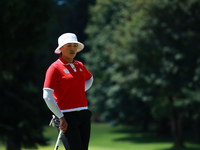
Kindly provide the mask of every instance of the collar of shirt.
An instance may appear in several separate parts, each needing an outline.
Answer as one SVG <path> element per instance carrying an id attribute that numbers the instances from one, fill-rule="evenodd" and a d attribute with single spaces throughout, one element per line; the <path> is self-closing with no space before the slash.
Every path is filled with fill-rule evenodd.
<path id="1" fill-rule="evenodd" d="M 77 65 L 79 63 L 75 60 L 73 60 L 73 63 L 70 63 L 66 61 L 61 57 L 60 56 L 58 60 L 64 65 L 73 65 L 71 64 Z"/>

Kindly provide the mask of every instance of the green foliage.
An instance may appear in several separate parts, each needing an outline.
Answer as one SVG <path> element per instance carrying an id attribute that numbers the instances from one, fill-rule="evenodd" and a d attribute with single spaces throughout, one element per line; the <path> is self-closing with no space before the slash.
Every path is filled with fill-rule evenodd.
<path id="1" fill-rule="evenodd" d="M 172 115 L 172 108 L 177 106 L 170 101 L 170 96 L 174 99 L 178 99 L 186 95 L 182 91 L 183 87 L 192 91 L 197 90 L 199 86 L 199 70 L 200 46 L 198 41 L 199 37 L 200 12 L 200 2 L 197 0 L 188 1 L 166 0 L 162 1 L 158 0 L 147 1 L 143 0 L 133 1 L 110 0 L 112 1 L 97 0 L 96 5 L 90 8 L 91 17 L 88 25 L 86 31 L 89 37 L 87 44 L 92 50 L 84 56 L 89 68 L 95 77 L 93 88 L 88 93 L 92 108 L 98 112 L 103 113 L 111 118 L 122 120 L 131 120 L 131 122 L 141 121 L 150 118 L 149 113 L 155 119 L 160 119 L 165 117 L 169 119 Z M 192 96 L 187 96 L 187 99 L 192 99 Z M 186 107 L 186 112 L 190 109 Z"/>
<path id="2" fill-rule="evenodd" d="M 88 45 L 92 50 L 85 57 L 89 67 L 95 78 L 94 86 L 89 92 L 89 96 L 91 100 L 92 106 L 93 106 L 102 110 L 99 112 L 106 112 L 107 116 L 112 119 L 114 118 L 126 121 L 129 120 L 135 120 L 132 118 L 138 118 L 138 114 L 141 116 L 145 116 L 144 112 L 148 112 L 147 104 L 141 102 L 139 97 L 142 96 L 142 90 L 138 88 L 135 88 L 137 84 L 144 82 L 142 78 L 138 82 L 139 74 L 139 69 L 135 68 L 135 63 L 138 60 L 135 54 L 136 42 L 139 40 L 132 35 L 135 34 L 140 35 L 138 31 L 141 27 L 140 24 L 143 25 L 140 17 L 144 14 L 143 9 L 141 12 L 139 9 L 141 5 L 140 1 L 136 1 L 133 6 L 133 1 L 125 1 L 115 0 L 113 1 L 97 1 L 96 7 L 91 7 L 91 14 L 92 14 L 90 22 L 86 30 L 89 36 Z M 143 97 L 144 101 L 145 101 L 152 97 L 145 96 Z M 131 19 L 139 21 L 137 23 L 131 21 L 133 20 Z M 137 109 L 139 105 L 142 109 Z M 88 59 L 92 57 L 95 59 Z M 134 19 L 132 14 L 134 14 Z"/>
<path id="3" fill-rule="evenodd" d="M 126 5 L 121 1 L 97 1 L 95 6 L 90 8 L 91 19 L 87 29 L 86 28 L 86 32 L 90 38 L 86 44 L 91 47 L 92 51 L 84 56 L 87 62 L 90 71 L 93 73 L 95 80 L 93 88 L 89 92 L 89 98 L 92 106 L 101 106 L 99 107 L 95 107 L 99 112 L 108 111 L 104 113 L 109 114 L 110 109 L 116 112 L 113 114 L 119 116 L 118 112 L 121 112 L 117 109 L 124 109 L 120 108 L 121 104 L 121 95 L 124 96 L 124 95 L 119 93 L 121 92 L 119 85 L 116 85 L 114 80 L 112 80 L 111 74 L 118 69 L 118 64 L 114 65 L 109 56 L 116 57 L 115 54 L 111 52 L 115 46 L 115 40 L 113 36 L 119 34 L 114 31 L 118 26 L 118 24 L 123 24 L 123 17 L 120 16 L 124 14 L 119 13 L 118 9 L 123 9 L 128 7 L 128 0 Z M 93 57 L 95 59 L 89 59 Z M 125 116 L 122 113 L 121 116 Z M 116 18 L 121 18 L 119 20 Z M 111 54 L 113 55 L 108 55 Z"/>
<path id="4" fill-rule="evenodd" d="M 9 143 L 14 143 L 15 147 L 13 149 L 22 147 L 35 147 L 37 143 L 44 144 L 45 140 L 42 134 L 42 124 L 44 123 L 44 119 L 46 107 L 44 102 L 42 99 L 42 88 L 46 66 L 44 62 L 46 61 L 45 49 L 44 47 L 48 40 L 47 33 L 50 20 L 54 7 L 52 2 L 48 0 L 41 1 L 35 0 L 26 1 L 24 0 L 12 0 L 8 1 L 2 0 L 0 4 L 1 21 L 0 22 L 0 60 L 1 64 L 0 69 L 0 106 L 1 112 L 0 116 L 1 120 L 0 125 L 0 135 L 1 139 Z"/>

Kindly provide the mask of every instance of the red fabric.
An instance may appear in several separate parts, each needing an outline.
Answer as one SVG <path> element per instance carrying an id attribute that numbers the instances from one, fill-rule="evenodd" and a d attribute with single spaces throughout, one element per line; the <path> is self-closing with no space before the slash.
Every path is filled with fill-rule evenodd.
<path id="1" fill-rule="evenodd" d="M 85 94 L 85 81 L 91 78 L 93 76 L 92 75 L 81 62 L 74 60 L 74 65 L 76 69 L 76 72 L 73 70 L 69 63 L 68 63 L 60 57 L 60 58 L 51 65 L 47 70 L 44 84 L 44 88 L 49 88 L 54 90 L 53 95 L 58 105 L 61 110 L 65 110 L 77 108 L 82 107 L 87 107 L 87 100 Z"/>

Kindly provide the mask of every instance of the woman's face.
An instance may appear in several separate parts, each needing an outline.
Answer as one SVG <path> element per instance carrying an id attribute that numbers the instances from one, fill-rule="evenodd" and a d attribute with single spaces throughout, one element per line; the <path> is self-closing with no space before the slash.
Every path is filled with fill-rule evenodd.
<path id="1" fill-rule="evenodd" d="M 60 48 L 60 49 L 62 53 L 62 58 L 68 62 L 73 62 L 73 60 L 77 53 L 78 45 L 77 43 L 69 43 L 64 45 Z"/>

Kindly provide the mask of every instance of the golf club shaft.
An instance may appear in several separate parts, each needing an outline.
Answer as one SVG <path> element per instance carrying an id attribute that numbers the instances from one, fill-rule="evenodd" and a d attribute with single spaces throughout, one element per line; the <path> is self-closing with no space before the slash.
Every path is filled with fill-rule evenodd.
<path id="1" fill-rule="evenodd" d="M 60 130 L 57 140 L 54 150 L 58 150 L 59 144 L 63 131 L 61 130 Z"/>

